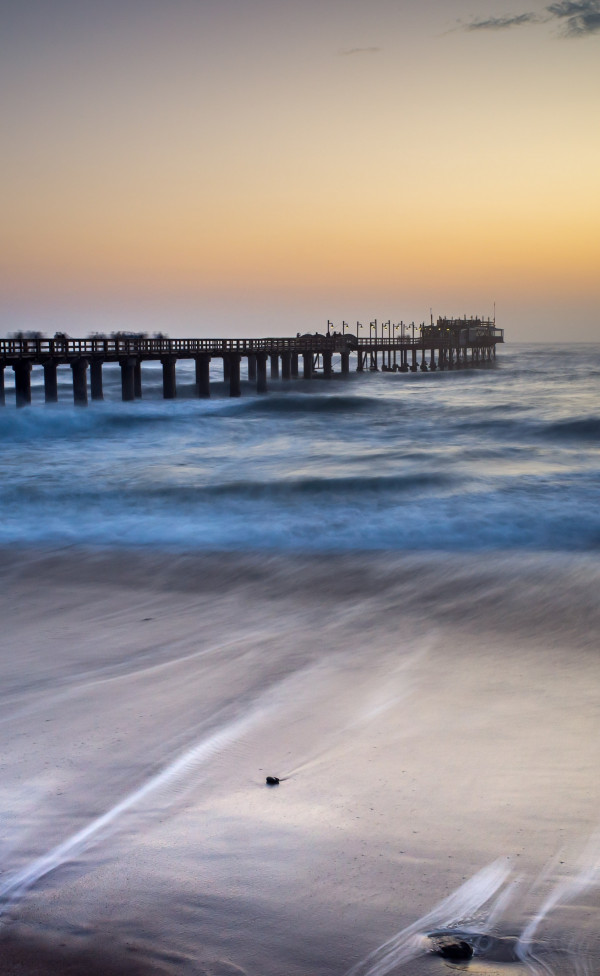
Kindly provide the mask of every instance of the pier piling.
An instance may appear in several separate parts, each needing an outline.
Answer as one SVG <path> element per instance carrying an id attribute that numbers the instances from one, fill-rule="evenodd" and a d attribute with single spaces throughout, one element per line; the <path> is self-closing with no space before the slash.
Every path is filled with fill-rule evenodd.
<path id="1" fill-rule="evenodd" d="M 122 401 L 127 402 L 135 400 L 135 383 L 134 372 L 135 360 L 131 357 L 120 360 L 121 376 Z"/>
<path id="2" fill-rule="evenodd" d="M 48 360 L 43 363 L 44 377 L 44 390 L 46 403 L 54 403 L 58 402 L 57 367 L 57 362 L 54 360 Z"/>
<path id="3" fill-rule="evenodd" d="M 176 399 L 176 359 L 173 355 L 161 359 L 163 370 L 163 395 L 164 399 Z"/>
<path id="4" fill-rule="evenodd" d="M 256 388 L 258 394 L 263 394 L 267 392 L 267 353 L 256 353 L 257 377 L 257 384 Z"/>
<path id="5" fill-rule="evenodd" d="M 102 360 L 98 359 L 92 359 L 90 366 L 90 385 L 91 399 L 95 401 L 98 400 L 100 401 L 104 399 L 103 390 Z"/>
<path id="6" fill-rule="evenodd" d="M 210 398 L 210 365 L 211 357 L 208 355 L 200 355 L 195 358 L 195 374 L 198 396 L 201 398 Z"/>
<path id="7" fill-rule="evenodd" d="M 30 380 L 31 368 L 31 363 L 26 361 L 13 365 L 13 369 L 15 374 L 15 398 L 17 407 L 23 407 L 31 403 L 31 384 Z"/>
<path id="8" fill-rule="evenodd" d="M 136 359 L 134 365 L 134 395 L 136 399 L 142 398 L 142 389 L 141 366 L 141 359 Z"/>
<path id="9" fill-rule="evenodd" d="M 71 367 L 73 376 L 73 396 L 75 405 L 86 406 L 88 402 L 87 379 L 87 373 L 88 363 L 86 359 L 78 359 L 71 363 Z"/>
<path id="10" fill-rule="evenodd" d="M 240 374 L 240 362 L 241 356 L 233 354 L 229 356 L 229 393 L 230 397 L 238 397 L 241 395 Z"/>

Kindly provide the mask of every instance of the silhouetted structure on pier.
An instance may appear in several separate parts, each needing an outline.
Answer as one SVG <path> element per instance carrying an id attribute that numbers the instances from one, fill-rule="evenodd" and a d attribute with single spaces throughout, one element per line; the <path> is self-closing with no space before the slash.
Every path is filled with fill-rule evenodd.
<path id="1" fill-rule="evenodd" d="M 133 335 L 97 336 L 85 339 L 72 339 L 60 334 L 51 339 L 19 337 L 0 340 L 0 404 L 5 402 L 4 371 L 9 365 L 14 370 L 16 404 L 21 407 L 31 402 L 31 371 L 33 366 L 43 367 L 45 402 L 56 402 L 58 398 L 57 368 L 65 364 L 72 369 L 73 395 L 75 404 L 88 404 L 88 390 L 93 400 L 103 400 L 102 366 L 106 363 L 118 363 L 120 367 L 122 400 L 130 401 L 142 396 L 141 365 L 147 361 L 159 361 L 162 365 L 164 399 L 176 398 L 176 363 L 178 359 L 193 359 L 195 363 L 196 392 L 199 397 L 210 397 L 210 364 L 212 359 L 222 359 L 224 380 L 229 383 L 229 394 L 234 397 L 241 395 L 241 361 L 246 360 L 248 381 L 255 383 L 257 393 L 267 393 L 267 362 L 272 379 L 290 380 L 298 377 L 301 363 L 303 377 L 310 380 L 317 373 L 328 379 L 333 375 L 333 355 L 339 355 L 341 374 L 350 372 L 350 355 L 356 355 L 356 371 L 416 372 L 479 365 L 494 358 L 496 344 L 503 341 L 503 332 L 490 319 L 444 319 L 422 326 L 373 322 L 369 324 L 370 337 L 360 337 L 361 324 L 357 323 L 356 334 L 347 332 L 345 322 L 341 332 L 299 335 L 294 338 L 234 339 L 189 339 L 149 338 Z"/>

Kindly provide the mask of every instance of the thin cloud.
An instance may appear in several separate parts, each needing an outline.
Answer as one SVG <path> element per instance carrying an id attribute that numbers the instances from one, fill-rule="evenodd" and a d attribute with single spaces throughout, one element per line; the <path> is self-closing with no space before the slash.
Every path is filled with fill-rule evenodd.
<path id="1" fill-rule="evenodd" d="M 344 49 L 339 52 L 341 56 L 347 56 L 361 54 L 373 54 L 380 53 L 382 49 L 379 47 L 371 46 L 373 47 L 359 47 L 348 49 Z"/>
<path id="2" fill-rule="evenodd" d="M 539 15 L 531 12 L 499 17 L 489 17 L 485 19 L 472 21 L 461 25 L 462 30 L 469 31 L 502 30 L 532 24 L 546 23 L 554 21 L 560 23 L 562 28 L 561 32 L 564 37 L 573 37 L 600 33 L 600 0 L 559 0 L 544 7 L 544 15 Z"/>
<path id="3" fill-rule="evenodd" d="M 524 25 L 530 23 L 536 23 L 540 19 L 533 13 L 524 13 L 519 15 L 500 17 L 490 17 L 484 20 L 473 21 L 463 26 L 466 31 L 488 30 L 501 30 Z"/>
<path id="4" fill-rule="evenodd" d="M 546 8 L 550 15 L 565 22 L 565 32 L 567 36 L 578 36 L 600 32 L 600 0 L 562 0 L 562 2 L 553 3 Z"/>

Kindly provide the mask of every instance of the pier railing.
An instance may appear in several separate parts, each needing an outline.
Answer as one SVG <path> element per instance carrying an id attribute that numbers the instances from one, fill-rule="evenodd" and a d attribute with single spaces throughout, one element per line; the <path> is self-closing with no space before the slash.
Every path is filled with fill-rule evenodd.
<path id="1" fill-rule="evenodd" d="M 10 358 L 43 357 L 68 357 L 103 356 L 113 358 L 131 355 L 151 356 L 209 354 L 219 355 L 238 352 L 242 354 L 317 351 L 345 351 L 353 346 L 353 337 L 339 335 L 331 336 L 306 335 L 292 338 L 242 338 L 226 339 L 222 338 L 184 339 L 128 337 L 96 337 L 81 339 L 16 338 L 0 339 L 0 357 Z"/>
<path id="2" fill-rule="evenodd" d="M 45 401 L 50 404 L 58 401 L 58 367 L 67 367 L 72 371 L 73 397 L 76 404 L 88 403 L 88 372 L 91 400 L 103 400 L 103 366 L 108 363 L 118 364 L 121 371 L 121 394 L 124 402 L 142 397 L 142 363 L 157 360 L 162 366 L 164 399 L 176 397 L 176 364 L 179 359 L 195 359 L 195 386 L 198 397 L 210 397 L 211 360 L 222 358 L 223 380 L 229 383 L 230 396 L 241 396 L 241 363 L 250 383 L 255 381 L 257 393 L 267 393 L 267 368 L 270 360 L 271 379 L 290 380 L 299 376 L 300 364 L 304 380 L 320 374 L 327 379 L 332 378 L 334 354 L 338 353 L 340 374 L 349 374 L 351 354 L 355 353 L 356 371 L 423 372 L 489 363 L 496 357 L 496 343 L 503 341 L 503 332 L 491 324 L 475 320 L 456 323 L 439 319 L 436 326 L 410 326 L 410 334 L 395 335 L 390 325 L 382 324 L 379 336 L 373 328 L 368 336 L 361 337 L 347 331 L 298 335 L 294 337 L 172 339 L 160 334 L 151 338 L 138 334 L 93 335 L 80 340 L 59 332 L 51 339 L 38 335 L 18 334 L 0 341 L 0 405 L 5 403 L 5 370 L 12 367 L 16 402 L 19 407 L 32 403 L 31 376 L 34 367 L 43 368 Z"/>
<path id="3" fill-rule="evenodd" d="M 192 357 L 203 354 L 220 355 L 234 353 L 245 355 L 263 352 L 268 354 L 316 352 L 344 352 L 358 349 L 379 350 L 440 347 L 456 344 L 456 336 L 449 332 L 433 335 L 426 332 L 417 336 L 375 337 L 357 337 L 352 333 L 326 335 L 308 334 L 291 338 L 220 338 L 186 339 L 128 337 L 52 338 L 14 338 L 0 339 L 0 357 L 6 361 L 29 359 L 40 361 L 44 359 L 64 359 L 99 357 L 116 360 L 128 356 L 139 356 L 159 358 L 166 356 Z M 480 332 L 470 328 L 464 331 L 463 342 L 495 343 L 503 341 L 503 329 L 495 329 Z"/>

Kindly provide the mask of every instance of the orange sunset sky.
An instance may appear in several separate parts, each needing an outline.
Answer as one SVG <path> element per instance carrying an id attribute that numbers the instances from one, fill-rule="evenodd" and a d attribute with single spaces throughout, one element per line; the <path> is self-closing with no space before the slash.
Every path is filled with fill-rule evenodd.
<path id="1" fill-rule="evenodd" d="M 509 339 L 600 339 L 600 0 L 544 4 L 531 0 L 93 0 L 3 0 L 0 62 L 3 147 L 0 246 L 0 331 L 65 328 L 73 335 L 124 328 L 167 331 L 171 336 L 288 334 L 371 317 L 419 321 L 435 314 L 496 314 Z"/>

